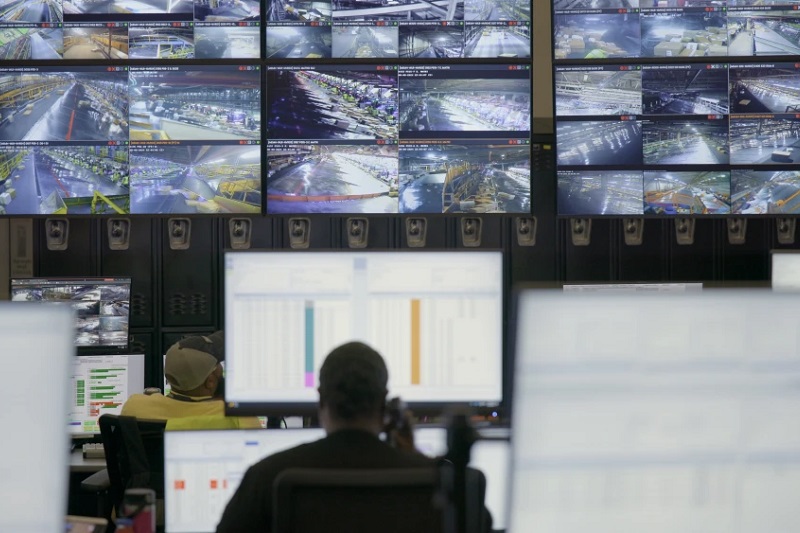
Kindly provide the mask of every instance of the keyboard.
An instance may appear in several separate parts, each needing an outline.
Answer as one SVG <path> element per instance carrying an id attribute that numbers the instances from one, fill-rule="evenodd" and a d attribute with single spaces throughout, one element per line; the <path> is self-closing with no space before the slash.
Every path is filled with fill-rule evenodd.
<path id="1" fill-rule="evenodd" d="M 84 458 L 89 459 L 104 459 L 105 457 L 104 449 L 102 443 L 86 443 L 82 445 L 82 453 Z"/>

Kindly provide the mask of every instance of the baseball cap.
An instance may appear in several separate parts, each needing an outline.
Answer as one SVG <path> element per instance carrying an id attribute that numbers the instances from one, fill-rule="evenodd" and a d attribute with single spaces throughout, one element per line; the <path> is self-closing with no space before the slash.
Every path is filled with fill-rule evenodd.
<path id="1" fill-rule="evenodd" d="M 224 360 L 224 338 L 222 332 L 218 331 L 211 335 L 205 336 L 193 336 L 182 339 L 170 347 L 166 354 L 164 366 L 164 371 L 171 386 L 180 391 L 190 391 L 200 386 L 213 371 L 220 362 Z"/>

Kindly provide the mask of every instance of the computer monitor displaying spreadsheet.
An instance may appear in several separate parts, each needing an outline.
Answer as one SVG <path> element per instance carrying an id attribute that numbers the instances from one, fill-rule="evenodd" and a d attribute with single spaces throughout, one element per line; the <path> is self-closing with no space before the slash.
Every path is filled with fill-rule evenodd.
<path id="1" fill-rule="evenodd" d="M 495 250 L 450 251 L 337 251 L 317 252 L 229 252 L 225 254 L 226 403 L 231 414 L 310 414 L 316 411 L 318 371 L 327 353 L 341 344 L 356 340 L 366 342 L 383 355 L 389 371 L 389 396 L 399 396 L 416 412 L 441 410 L 449 404 L 495 407 L 502 401 L 503 331 L 503 252 Z"/>
<path id="2" fill-rule="evenodd" d="M 70 304 L 75 312 L 75 345 L 83 352 L 116 350 L 122 352 L 128 349 L 129 341 L 129 313 L 131 278 L 105 277 L 84 277 L 82 278 L 12 278 L 10 284 L 11 301 L 16 302 L 62 302 Z"/>
<path id="3" fill-rule="evenodd" d="M 165 513 L 167 533 L 205 533 L 214 531 L 228 502 L 237 488 L 248 467 L 269 455 L 324 437 L 324 431 L 319 428 L 305 428 L 268 431 L 254 430 L 173 431 L 165 433 Z M 503 529 L 505 525 L 508 471 L 510 452 L 509 441 L 477 441 L 473 446 L 470 466 L 481 470 L 487 478 L 486 504 L 493 516 L 493 529 Z M 423 427 L 415 429 L 415 443 L 418 450 L 431 457 L 442 456 L 447 453 L 446 429 L 441 427 Z M 482 432 L 483 436 L 497 437 L 496 429 Z M 508 436 L 508 429 L 500 429 L 500 434 Z"/>
<path id="4" fill-rule="evenodd" d="M 70 392 L 71 396 L 69 420 L 68 425 L 70 434 L 74 436 L 82 434 L 96 434 L 100 433 L 98 419 L 103 414 L 120 414 L 122 406 L 130 395 L 144 392 L 144 364 L 145 356 L 141 354 L 130 354 L 128 355 L 100 355 L 80 356 L 73 358 Z"/>
<path id="5" fill-rule="evenodd" d="M 314 441 L 324 437 L 324 430 L 316 428 L 305 429 L 263 430 L 227 430 L 169 431 L 165 433 L 164 449 L 165 455 L 165 528 L 167 533 L 205 533 L 214 531 L 228 502 L 238 487 L 248 467 L 265 457 L 301 444 Z"/>
<path id="6" fill-rule="evenodd" d="M 789 531 L 797 528 L 797 488 L 800 484 L 800 341 L 800 301 L 795 294 L 751 290 L 668 293 L 570 293 L 530 290 L 519 295 L 513 422 L 514 434 L 512 460 L 513 477 L 509 531 L 547 533 L 611 532 L 620 533 L 668 533 L 698 531 L 709 533 Z"/>

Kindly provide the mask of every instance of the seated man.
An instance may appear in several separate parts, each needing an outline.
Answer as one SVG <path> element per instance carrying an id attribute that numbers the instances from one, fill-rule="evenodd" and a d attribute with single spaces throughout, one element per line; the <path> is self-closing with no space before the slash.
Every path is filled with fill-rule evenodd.
<path id="1" fill-rule="evenodd" d="M 146 419 L 168 420 L 167 428 L 170 429 L 170 420 L 182 418 L 181 428 L 216 428 L 220 427 L 241 428 L 261 428 L 258 418 L 225 418 L 224 400 L 221 395 L 223 384 L 223 371 L 221 363 L 224 359 L 224 342 L 222 332 L 217 332 L 208 336 L 195 336 L 184 338 L 169 348 L 165 358 L 165 376 L 171 387 L 171 392 L 166 396 L 159 394 L 134 394 L 124 403 L 121 414 Z"/>
<path id="2" fill-rule="evenodd" d="M 322 439 L 269 456 L 249 468 L 225 510 L 217 529 L 217 533 L 266 533 L 272 529 L 272 487 L 277 476 L 284 470 L 290 468 L 379 468 L 434 467 L 435 461 L 413 450 L 413 435 L 400 435 L 396 442 L 407 450 L 395 448 L 380 439 L 380 435 L 384 428 L 384 414 L 387 394 L 388 372 L 382 357 L 373 349 L 361 342 L 351 342 L 334 349 L 324 361 L 319 373 L 319 420 L 327 435 Z"/>

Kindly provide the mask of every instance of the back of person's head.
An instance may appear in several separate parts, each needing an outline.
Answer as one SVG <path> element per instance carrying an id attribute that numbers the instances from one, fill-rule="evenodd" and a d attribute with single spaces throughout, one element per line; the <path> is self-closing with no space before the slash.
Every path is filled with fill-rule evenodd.
<path id="1" fill-rule="evenodd" d="M 320 369 L 319 382 L 320 406 L 328 409 L 330 415 L 340 420 L 345 421 L 381 416 L 387 392 L 388 371 L 384 361 L 380 354 L 369 346 L 360 342 L 350 342 L 336 348 L 327 356 Z"/>
<path id="2" fill-rule="evenodd" d="M 211 374 L 215 372 L 220 362 L 224 361 L 224 340 L 222 332 L 218 331 L 208 336 L 192 336 L 182 339 L 170 347 L 166 354 L 164 366 L 165 376 L 174 390 L 184 393 L 192 393 L 203 387 Z"/>

